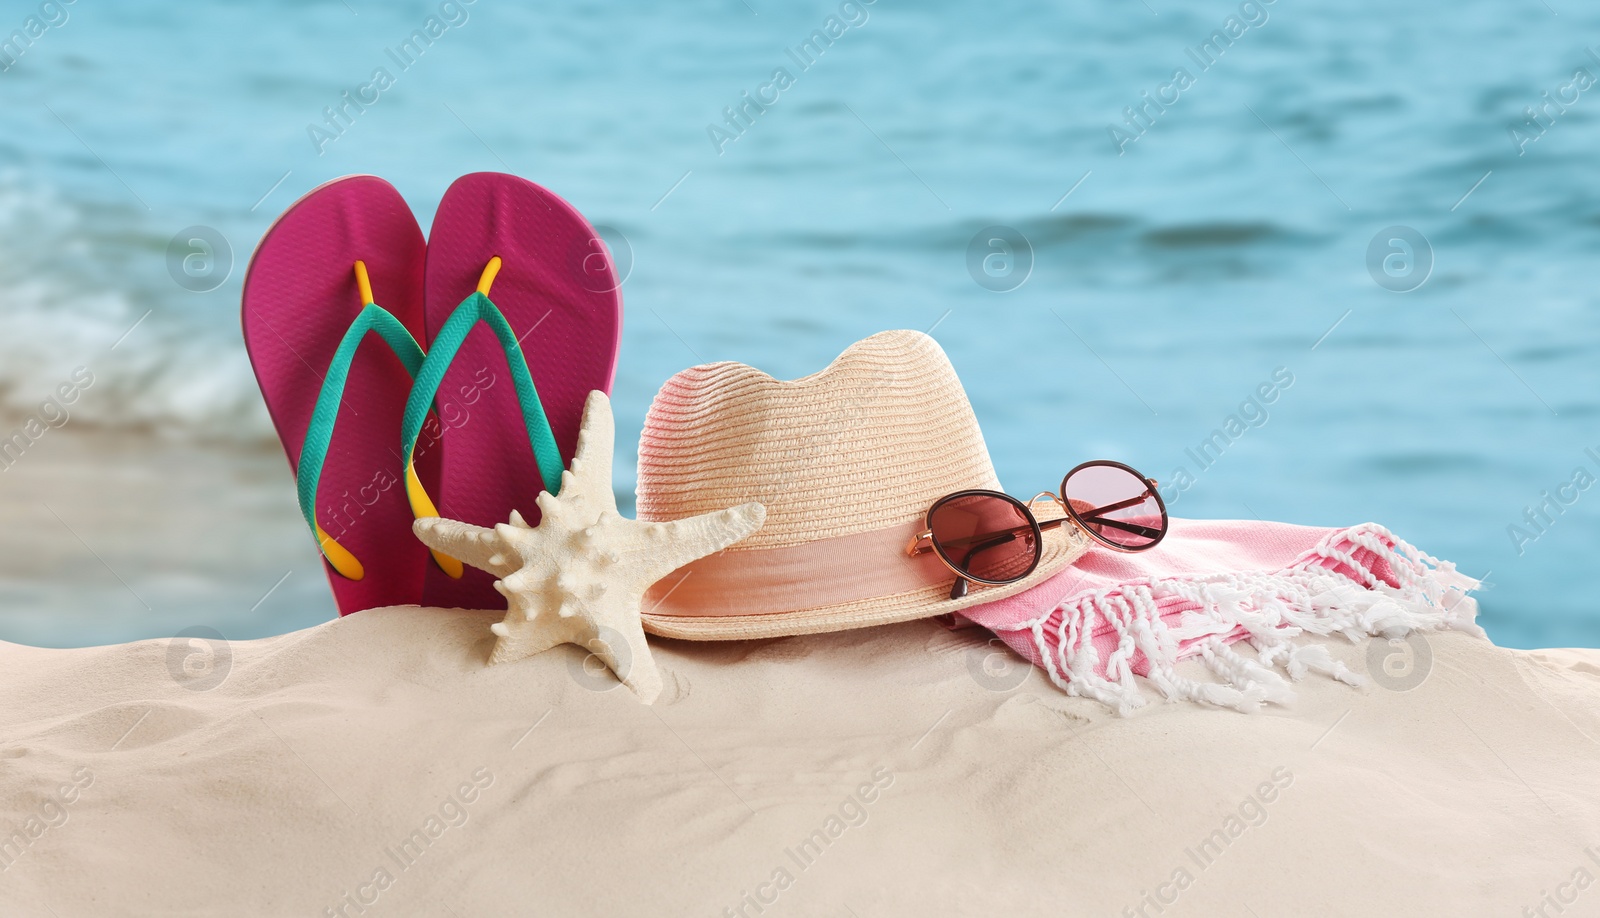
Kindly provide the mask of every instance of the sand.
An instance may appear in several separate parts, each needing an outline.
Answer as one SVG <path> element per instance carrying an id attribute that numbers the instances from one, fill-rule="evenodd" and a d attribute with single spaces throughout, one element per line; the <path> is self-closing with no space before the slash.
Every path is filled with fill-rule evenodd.
<path id="1" fill-rule="evenodd" d="M 1600 682 L 1600 650 L 1508 651 L 1459 632 L 1427 636 L 1431 661 L 1393 689 L 1308 678 L 1293 706 L 1254 715 L 1159 703 L 1126 718 L 1060 692 L 1039 674 L 987 652 L 976 632 L 950 632 L 929 621 L 834 635 L 727 644 L 651 641 L 668 687 L 655 707 L 644 707 L 571 645 L 513 664 L 485 668 L 495 614 L 405 608 L 374 610 L 305 630 L 190 655 L 165 640 L 66 651 L 0 644 L 0 829 L 22 832 L 0 843 L 0 913 L 7 916 L 202 915 L 610 915 L 694 916 L 1107 915 L 1441 915 L 1600 914 Z M 1331 650 L 1364 671 L 1364 648 L 1333 640 Z"/>

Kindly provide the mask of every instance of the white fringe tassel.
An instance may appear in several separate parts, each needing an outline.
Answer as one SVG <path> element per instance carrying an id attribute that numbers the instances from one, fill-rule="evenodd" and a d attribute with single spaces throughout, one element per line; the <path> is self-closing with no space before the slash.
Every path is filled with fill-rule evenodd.
<path id="1" fill-rule="evenodd" d="M 1427 555 L 1373 522 L 1333 533 L 1292 569 L 1277 573 L 1245 573 L 1157 580 L 1095 591 L 1020 626 L 1029 630 L 1051 681 L 1071 695 L 1092 698 L 1125 715 L 1147 703 L 1131 667 L 1137 652 L 1149 662 L 1148 680 L 1170 701 L 1189 700 L 1252 713 L 1266 703 L 1284 703 L 1294 698 L 1290 685 L 1313 671 L 1356 686 L 1366 680 L 1333 658 L 1323 645 L 1297 645 L 1298 636 L 1341 634 L 1354 643 L 1374 635 L 1399 638 L 1414 630 L 1458 630 L 1485 636 L 1476 624 L 1477 602 L 1466 594 L 1480 583 L 1458 572 L 1453 564 Z M 1197 682 L 1176 673 L 1181 644 L 1199 640 L 1183 656 L 1197 656 L 1221 682 Z M 1170 627 L 1159 613 L 1157 601 L 1176 596 L 1199 606 Z M 1367 549 L 1386 563 L 1399 586 L 1390 586 L 1354 556 L 1357 548 Z M 1111 625 L 1119 640 L 1103 662 L 1091 638 L 1101 622 Z M 1242 627 L 1258 658 L 1253 660 L 1231 647 L 1226 639 Z M 1045 631 L 1057 611 L 1053 648 Z M 1323 561 L 1338 563 L 1344 571 L 1325 569 Z"/>

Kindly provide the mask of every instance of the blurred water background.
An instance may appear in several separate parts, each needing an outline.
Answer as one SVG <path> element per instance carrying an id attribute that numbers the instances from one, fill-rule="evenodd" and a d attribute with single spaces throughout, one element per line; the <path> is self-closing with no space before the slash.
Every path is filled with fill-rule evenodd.
<path id="1" fill-rule="evenodd" d="M 1600 249 L 1600 92 L 1575 72 L 1599 75 L 1600 9 L 1564 0 L 1509 5 L 1122 0 L 1107 4 L 920 2 L 471 3 L 273 2 L 62 5 L 0 2 L 0 35 L 24 34 L 0 57 L 0 420 L 8 433 L 39 417 L 41 434 L 0 476 L 0 639 L 61 647 L 166 635 L 200 624 L 243 639 L 324 621 L 333 608 L 239 338 L 238 296 L 248 254 L 274 216 L 306 190 L 341 173 L 378 173 L 398 185 L 426 225 L 448 182 L 469 170 L 515 171 L 561 193 L 604 228 L 624 271 L 627 321 L 615 401 L 620 429 L 616 488 L 631 500 L 635 440 L 651 395 L 669 374 L 697 362 L 738 359 L 785 378 L 817 371 L 850 342 L 887 327 L 932 330 L 963 376 L 1004 483 L 1021 496 L 1055 485 L 1066 468 L 1094 456 L 1125 460 L 1168 482 L 1175 515 L 1343 524 L 1373 520 L 1494 585 L 1482 595 L 1484 626 L 1506 646 L 1600 645 L 1600 614 L 1590 584 L 1600 527 L 1600 350 L 1600 300 L 1593 266 Z M 382 67 L 392 83 L 329 139 L 308 130 Z M 215 261 L 170 265 L 168 243 L 195 225 L 216 231 Z M 82 367 L 93 377 L 64 413 L 40 405 Z M 434 17 L 436 38 L 405 67 L 389 53 Z M 1249 400 L 1276 373 L 1293 379 L 1266 403 Z M 726 120 L 747 94 L 776 101 Z"/>

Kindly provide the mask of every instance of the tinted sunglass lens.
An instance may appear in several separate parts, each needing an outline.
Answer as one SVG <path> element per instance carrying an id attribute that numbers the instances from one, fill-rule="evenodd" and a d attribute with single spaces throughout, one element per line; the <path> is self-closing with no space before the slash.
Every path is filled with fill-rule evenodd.
<path id="1" fill-rule="evenodd" d="M 975 580 L 993 583 L 1011 582 L 1025 576 L 1036 563 L 1039 550 L 1038 540 L 1028 511 L 1018 502 L 1008 497 L 991 494 L 967 494 L 948 498 L 937 504 L 928 517 L 934 545 L 944 558 L 962 574 Z"/>
<path id="2" fill-rule="evenodd" d="M 1122 467 L 1110 465 L 1087 465 L 1069 474 L 1063 484 L 1063 494 L 1075 519 L 1096 537 L 1120 549 L 1136 551 L 1151 547 L 1164 536 L 1167 522 L 1163 507 L 1153 486 L 1138 474 Z"/>

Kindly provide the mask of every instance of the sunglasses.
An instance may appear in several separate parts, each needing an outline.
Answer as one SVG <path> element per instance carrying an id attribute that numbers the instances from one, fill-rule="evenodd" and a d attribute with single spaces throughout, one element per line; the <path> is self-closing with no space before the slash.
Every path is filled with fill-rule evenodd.
<path id="1" fill-rule="evenodd" d="M 906 547 L 908 557 L 933 551 L 957 577 L 949 598 L 966 597 L 970 583 L 998 585 L 1016 582 L 1030 575 L 1043 557 L 1042 532 L 1069 523 L 1103 546 L 1121 552 L 1142 552 L 1160 543 L 1168 529 L 1168 514 L 1156 488 L 1158 483 L 1125 464 L 1109 460 L 1095 460 L 1076 466 L 1064 477 L 1059 494 L 1045 491 L 1025 503 L 1001 492 L 980 489 L 955 492 L 937 500 L 927 512 L 924 531 L 916 535 Z M 1067 513 L 1065 517 L 1039 522 L 1031 506 L 1046 497 Z"/>

